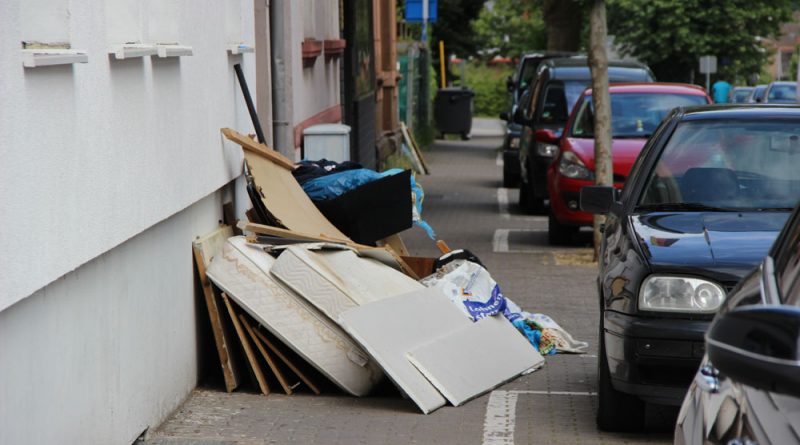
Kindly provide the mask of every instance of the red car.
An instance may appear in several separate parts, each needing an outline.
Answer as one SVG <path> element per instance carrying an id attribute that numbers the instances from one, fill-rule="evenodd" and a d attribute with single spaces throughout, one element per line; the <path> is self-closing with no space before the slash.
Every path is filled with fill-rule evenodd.
<path id="1" fill-rule="evenodd" d="M 558 155 L 549 166 L 547 175 L 550 204 L 548 239 L 551 244 L 564 244 L 570 242 L 581 226 L 592 226 L 592 215 L 579 210 L 579 196 L 582 186 L 594 184 L 594 125 L 591 89 L 586 89 L 575 104 L 560 142 Z M 612 124 L 612 147 L 614 182 L 615 187 L 621 188 L 635 160 L 649 138 L 670 110 L 677 107 L 711 104 L 711 99 L 703 89 L 694 85 L 655 83 L 624 84 L 610 85 Z M 549 135 L 541 135 L 541 139 L 547 139 Z"/>

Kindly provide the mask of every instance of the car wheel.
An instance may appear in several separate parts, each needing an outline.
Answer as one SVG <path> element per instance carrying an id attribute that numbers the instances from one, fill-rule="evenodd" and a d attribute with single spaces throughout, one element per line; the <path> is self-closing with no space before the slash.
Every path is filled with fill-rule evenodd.
<path id="1" fill-rule="evenodd" d="M 511 170 L 511 167 L 504 164 L 503 173 L 503 187 L 508 188 L 513 188 L 518 187 L 519 183 L 519 176 L 514 174 Z"/>
<path id="2" fill-rule="evenodd" d="M 460 136 L 461 138 L 461 140 L 470 140 L 470 134 L 467 132 L 461 132 Z"/>
<path id="3" fill-rule="evenodd" d="M 579 227 L 562 224 L 556 218 L 551 208 L 548 217 L 548 242 L 552 245 L 567 245 L 573 243 L 575 236 L 579 231 Z"/>
<path id="4" fill-rule="evenodd" d="M 612 385 L 610 372 L 605 349 L 602 322 L 603 318 L 601 313 L 600 323 L 598 365 L 598 400 L 597 423 L 598 428 L 605 431 L 626 432 L 632 432 L 641 431 L 644 427 L 645 403 L 637 397 L 617 391 Z"/>

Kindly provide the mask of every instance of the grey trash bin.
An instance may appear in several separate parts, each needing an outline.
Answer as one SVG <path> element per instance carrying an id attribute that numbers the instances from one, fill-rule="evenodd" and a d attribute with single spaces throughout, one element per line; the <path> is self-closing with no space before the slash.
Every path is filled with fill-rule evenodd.
<path id="1" fill-rule="evenodd" d="M 473 99 L 475 95 L 474 91 L 466 87 L 450 87 L 437 90 L 434 102 L 434 118 L 437 130 L 442 134 L 458 134 L 464 139 L 468 139 L 471 129 L 473 110 Z"/>

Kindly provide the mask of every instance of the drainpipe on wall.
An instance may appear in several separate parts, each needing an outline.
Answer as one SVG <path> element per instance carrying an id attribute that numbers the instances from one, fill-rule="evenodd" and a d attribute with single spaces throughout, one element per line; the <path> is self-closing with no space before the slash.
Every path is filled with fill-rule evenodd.
<path id="1" fill-rule="evenodd" d="M 290 112 L 287 100 L 287 91 L 290 84 L 287 78 L 288 67 L 286 49 L 286 42 L 289 32 L 286 23 L 290 16 L 286 14 L 289 4 L 284 0 L 271 0 L 270 17 L 270 31 L 272 66 L 272 100 L 274 148 L 291 159 L 295 159 L 293 134 L 290 124 Z"/>

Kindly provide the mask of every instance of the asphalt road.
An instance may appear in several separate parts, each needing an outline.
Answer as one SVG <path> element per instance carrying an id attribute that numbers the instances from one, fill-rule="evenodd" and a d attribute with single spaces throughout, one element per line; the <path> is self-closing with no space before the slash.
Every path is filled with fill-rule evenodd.
<path id="1" fill-rule="evenodd" d="M 548 356 L 544 367 L 459 407 L 446 406 L 426 416 L 388 384 L 374 396 L 355 399 L 332 390 L 318 397 L 304 392 L 290 396 L 272 394 L 266 397 L 246 392 L 227 394 L 215 387 L 195 390 L 185 404 L 163 425 L 148 434 L 147 444 L 263 444 L 267 443 L 374 444 L 442 443 L 477 444 L 634 444 L 671 443 L 676 409 L 647 408 L 648 431 L 641 434 L 612 434 L 599 432 L 595 425 L 598 303 L 594 288 L 595 266 L 591 261 L 590 237 L 587 233 L 582 246 L 552 249 L 546 242 L 547 217 L 520 215 L 517 208 L 517 190 L 500 188 L 502 171 L 497 149 L 501 139 L 483 136 L 467 141 L 439 141 L 426 156 L 433 173 L 417 178 L 426 191 L 422 215 L 451 248 L 467 248 L 478 256 L 501 286 L 503 293 L 528 311 L 548 314 L 576 338 L 590 343 L 587 354 Z M 438 256 L 434 243 L 415 227 L 402 235 L 413 255 Z"/>

